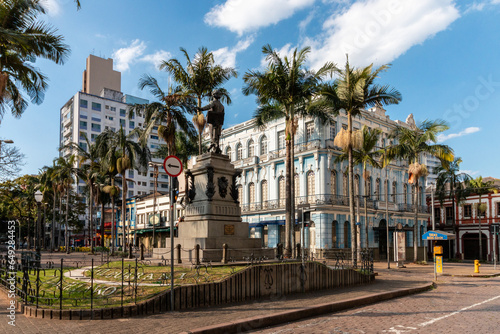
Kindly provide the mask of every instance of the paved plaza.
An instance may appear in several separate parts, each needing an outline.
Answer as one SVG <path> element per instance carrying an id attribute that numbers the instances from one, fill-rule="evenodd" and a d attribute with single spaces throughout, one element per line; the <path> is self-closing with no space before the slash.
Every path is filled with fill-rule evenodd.
<path id="1" fill-rule="evenodd" d="M 487 333 L 493 322 L 498 323 L 492 312 L 500 307 L 500 278 L 494 276 L 486 277 L 465 277 L 473 273 L 473 263 L 444 263 L 444 273 L 454 276 L 438 276 L 437 288 L 417 295 L 413 295 L 349 310 L 308 319 L 267 329 L 260 329 L 258 321 L 249 322 L 246 329 L 253 329 L 267 333 L 297 332 L 304 333 L 350 333 L 354 332 L 375 333 L 401 333 L 406 331 L 442 333 L 448 332 L 463 333 L 464 326 L 476 326 L 475 318 L 482 318 L 480 333 Z M 433 281 L 433 265 L 408 265 L 404 268 L 397 269 L 394 263 L 391 263 L 392 268 L 388 271 L 386 262 L 375 263 L 375 270 L 378 274 L 375 282 L 368 285 L 281 297 L 275 301 L 271 299 L 223 306 L 160 314 L 143 317 L 124 319 L 84 321 L 53 320 L 29 318 L 17 313 L 15 329 L 7 323 L 7 306 L 8 300 L 4 294 L 0 294 L 0 313 L 4 319 L 0 324 L 0 333 L 118 333 L 129 332 L 172 333 L 189 332 L 201 327 L 213 326 L 253 317 L 259 317 L 286 312 L 291 312 L 307 307 L 328 303 L 338 302 L 381 293 L 422 286 Z M 500 270 L 495 270 L 492 265 L 482 264 L 481 275 L 489 275 L 500 274 Z M 70 255 L 75 259 L 78 255 Z"/>

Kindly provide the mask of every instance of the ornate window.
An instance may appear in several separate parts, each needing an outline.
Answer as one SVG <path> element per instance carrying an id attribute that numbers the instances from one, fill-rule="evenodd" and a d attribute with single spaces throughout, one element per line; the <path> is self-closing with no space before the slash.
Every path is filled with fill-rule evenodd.
<path id="1" fill-rule="evenodd" d="M 285 178 L 284 176 L 280 176 L 278 180 L 278 197 L 280 205 L 281 206 L 285 205 L 286 192 L 285 189 Z"/>
<path id="2" fill-rule="evenodd" d="M 312 203 L 315 199 L 315 173 L 312 171 L 308 171 L 307 174 L 307 194 L 308 202 Z"/>
<path id="3" fill-rule="evenodd" d="M 313 139 L 314 131 L 314 122 L 312 121 L 307 123 L 306 124 L 306 142 L 308 142 Z"/>
<path id="4" fill-rule="evenodd" d="M 406 204 L 408 203 L 408 185 L 406 184 L 404 184 L 403 189 L 403 203 Z"/>
<path id="5" fill-rule="evenodd" d="M 360 177 L 357 173 L 354 177 L 354 192 L 355 196 L 358 196 L 360 193 Z"/>
<path id="6" fill-rule="evenodd" d="M 300 196 L 300 185 L 299 174 L 297 173 L 295 173 L 294 178 L 294 190 L 295 198 L 299 198 Z"/>
<path id="7" fill-rule="evenodd" d="M 262 203 L 264 203 L 268 201 L 268 184 L 267 180 L 262 180 L 261 183 L 261 193 Z"/>
<path id="8" fill-rule="evenodd" d="M 285 131 L 279 131 L 278 134 L 278 149 L 284 149 L 285 147 Z"/>
<path id="9" fill-rule="evenodd" d="M 226 147 L 226 153 L 224 153 L 228 156 L 229 156 L 230 161 L 232 161 L 231 151 L 231 147 L 229 146 Z"/>
<path id="10" fill-rule="evenodd" d="M 372 190 L 372 178 L 370 177 L 369 176 L 366 182 L 367 182 L 367 194 L 369 197 L 367 198 L 371 198 Z"/>
<path id="11" fill-rule="evenodd" d="M 265 136 L 263 136 L 260 141 L 260 154 L 263 155 L 268 153 L 268 148 L 267 137 Z"/>
<path id="12" fill-rule="evenodd" d="M 336 135 L 337 129 L 337 123 L 338 122 L 335 121 L 331 122 L 330 129 L 330 139 L 333 140 L 334 140 Z"/>
<path id="13" fill-rule="evenodd" d="M 330 190 L 332 195 L 337 195 L 337 174 L 335 170 L 332 170 L 331 173 L 330 186 Z"/>
<path id="14" fill-rule="evenodd" d="M 250 184 L 249 182 L 249 204 L 251 204 L 255 203 L 255 185 L 252 181 Z"/>
<path id="15" fill-rule="evenodd" d="M 332 248 L 338 248 L 337 241 L 337 230 L 338 222 L 335 220 L 333 220 L 332 223 Z"/>
<path id="16" fill-rule="evenodd" d="M 381 199 L 381 182 L 380 178 L 377 178 L 376 181 L 376 200 L 380 201 Z"/>
<path id="17" fill-rule="evenodd" d="M 238 185 L 237 187 L 238 193 L 238 201 L 241 203 L 243 203 L 243 189 L 242 185 Z"/>
<path id="18" fill-rule="evenodd" d="M 391 196 L 392 202 L 396 202 L 397 198 L 397 185 L 396 181 L 393 181 L 392 186 L 392 192 Z"/>
<path id="19" fill-rule="evenodd" d="M 243 149 L 241 144 L 239 143 L 238 142 L 236 150 L 237 152 L 236 160 L 241 160 L 243 157 Z"/>
<path id="20" fill-rule="evenodd" d="M 251 141 L 250 139 L 247 146 L 248 158 L 255 156 L 253 155 L 255 155 L 255 151 L 254 142 L 251 138 Z"/>

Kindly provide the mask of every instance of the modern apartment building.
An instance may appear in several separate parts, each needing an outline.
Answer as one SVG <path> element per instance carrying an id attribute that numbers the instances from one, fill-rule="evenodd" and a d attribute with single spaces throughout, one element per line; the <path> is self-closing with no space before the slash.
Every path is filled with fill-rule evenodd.
<path id="1" fill-rule="evenodd" d="M 294 178 L 295 182 L 295 205 L 309 204 L 305 234 L 305 244 L 317 257 L 329 249 L 343 249 L 351 247 L 348 190 L 347 161 L 337 163 L 336 159 L 341 153 L 341 149 L 333 144 L 336 134 L 343 128 L 347 128 L 347 116 L 341 113 L 331 126 L 313 118 L 300 118 L 295 140 Z M 263 238 L 263 247 L 274 247 L 284 241 L 285 196 L 285 120 L 281 119 L 267 124 L 264 130 L 257 128 L 253 119 L 224 130 L 221 139 L 222 153 L 229 155 L 235 167 L 243 170 L 238 187 L 243 220 L 250 223 L 252 236 Z M 365 192 L 362 165 L 354 166 L 355 194 L 359 201 L 357 208 L 362 247 L 368 246 L 376 251 L 375 257 L 385 258 L 387 244 L 392 247 L 392 233 L 398 224 L 406 233 L 407 258 L 413 258 L 413 228 L 415 221 L 412 187 L 408 185 L 408 164 L 403 161 L 394 161 L 385 169 L 368 167 L 369 176 L 367 180 L 368 195 L 367 202 L 367 218 L 365 222 L 364 196 Z M 382 107 L 374 107 L 353 120 L 353 129 L 361 129 L 364 125 L 383 130 L 378 145 L 382 149 L 390 144 L 389 132 L 397 126 L 411 126 L 404 122 L 391 120 Z M 418 234 L 419 258 L 423 258 L 423 244 L 420 236 L 426 232 L 429 215 L 425 200 L 425 177 L 419 180 L 419 205 Z M 390 239 L 388 243 L 386 237 L 386 205 L 389 212 Z M 299 224 L 296 226 L 296 241 L 300 241 Z"/>
<path id="2" fill-rule="evenodd" d="M 143 127 L 144 118 L 136 115 L 130 118 L 128 116 L 129 105 L 148 103 L 145 99 L 121 93 L 121 73 L 113 70 L 113 60 L 90 55 L 86 62 L 86 68 L 83 73 L 83 80 L 82 89 L 69 99 L 60 110 L 60 146 L 62 147 L 72 142 L 87 150 L 87 144 L 85 140 L 85 134 L 91 143 L 95 142 L 96 137 L 105 129 L 118 130 L 122 127 L 128 133 L 137 127 Z M 125 177 L 129 179 L 127 197 L 147 194 L 153 191 L 153 169 L 151 166 L 148 171 L 140 173 L 136 170 L 127 170 Z M 168 177 L 160 167 L 157 186 L 159 191 L 168 191 Z M 148 143 L 149 148 L 153 152 L 160 146 L 161 140 L 156 133 L 151 133 Z M 83 192 L 85 184 L 81 179 L 76 187 L 79 193 Z M 60 153 L 63 157 L 71 154 L 70 150 L 64 150 Z M 153 159 L 154 162 L 161 163 L 162 159 Z M 84 226 L 88 227 L 88 217 Z"/>

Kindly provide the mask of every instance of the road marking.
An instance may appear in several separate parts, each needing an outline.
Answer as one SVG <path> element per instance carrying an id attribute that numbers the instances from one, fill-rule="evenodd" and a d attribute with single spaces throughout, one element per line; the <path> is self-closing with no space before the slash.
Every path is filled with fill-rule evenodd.
<path id="1" fill-rule="evenodd" d="M 394 334 L 407 333 L 413 331 L 411 330 L 415 330 L 418 328 L 412 327 L 405 327 L 401 325 L 397 325 L 397 326 L 392 327 L 388 330 L 384 330 L 381 332 L 386 333 L 396 333 Z"/>
<path id="2" fill-rule="evenodd" d="M 419 324 L 419 326 L 426 326 L 434 323 L 438 321 L 460 313 L 461 312 L 473 308 L 500 298 L 500 294 L 487 300 L 469 306 L 441 317 L 432 319 L 432 320 Z"/>

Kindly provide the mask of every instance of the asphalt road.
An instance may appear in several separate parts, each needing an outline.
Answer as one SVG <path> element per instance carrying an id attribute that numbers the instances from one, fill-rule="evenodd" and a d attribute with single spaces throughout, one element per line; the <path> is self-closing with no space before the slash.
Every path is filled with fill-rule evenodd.
<path id="1" fill-rule="evenodd" d="M 485 278 L 459 277 L 440 277 L 438 288 L 425 293 L 396 299 L 368 306 L 337 313 L 311 318 L 297 322 L 253 332 L 254 333 L 396 333 L 469 333 L 483 334 L 500 333 L 500 277 Z"/>

